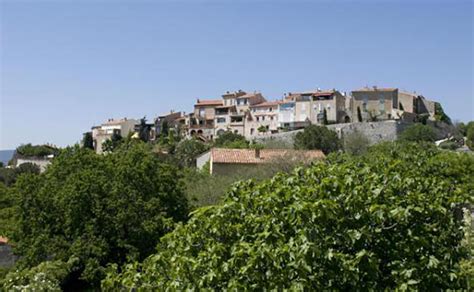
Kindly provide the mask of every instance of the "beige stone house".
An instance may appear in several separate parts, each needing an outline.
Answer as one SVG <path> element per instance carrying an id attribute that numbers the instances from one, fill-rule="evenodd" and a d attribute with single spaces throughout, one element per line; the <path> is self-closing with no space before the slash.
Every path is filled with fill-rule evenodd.
<path id="1" fill-rule="evenodd" d="M 350 118 L 346 112 L 346 97 L 337 90 L 319 90 L 297 93 L 291 93 L 286 97 L 295 101 L 296 101 L 295 114 L 298 120 L 303 120 L 308 119 L 313 124 L 322 124 L 324 119 L 324 112 L 325 110 L 328 122 L 338 123 L 349 122 Z"/>
<path id="2" fill-rule="evenodd" d="M 104 142 L 112 138 L 114 133 L 124 137 L 128 136 L 129 133 L 134 132 L 136 124 L 139 124 L 139 121 L 135 119 L 129 119 L 125 118 L 121 119 L 110 119 L 106 122 L 98 126 L 92 127 L 92 135 L 95 152 L 99 154 L 104 152 L 102 146 Z"/>
<path id="3" fill-rule="evenodd" d="M 375 86 L 370 88 L 366 87 L 361 89 L 352 91 L 352 117 L 354 121 L 358 121 L 358 111 L 360 110 L 363 121 L 370 121 L 396 119 L 408 121 L 413 121 L 417 115 L 423 114 L 427 114 L 431 117 L 434 117 L 434 102 L 429 101 L 422 96 L 415 93 L 406 92 L 398 89 L 399 88 L 379 88 Z"/>
<path id="4" fill-rule="evenodd" d="M 324 158 L 325 156 L 321 150 L 304 150 L 282 149 L 235 149 L 213 148 L 209 151 L 204 153 L 197 157 L 196 162 L 197 169 L 202 169 L 209 161 L 209 168 L 210 174 L 222 175 L 231 174 L 237 171 L 249 171 L 254 170 L 256 166 L 272 163 L 280 163 L 282 160 L 287 163 L 289 159 L 296 160 L 293 162 L 298 162 L 307 163 L 311 161 Z"/>
<path id="5" fill-rule="evenodd" d="M 262 136 L 269 135 L 278 131 L 279 124 L 278 119 L 278 110 L 279 102 L 275 101 L 267 101 L 255 105 L 251 105 L 249 109 L 249 113 L 245 121 L 245 131 L 244 136 L 248 139 L 258 136 Z"/>
<path id="6" fill-rule="evenodd" d="M 223 105 L 223 100 L 218 99 L 216 100 L 208 100 L 198 99 L 194 107 L 194 112 L 188 116 L 187 124 L 188 126 L 188 136 L 197 136 L 203 139 L 208 140 L 213 140 L 215 133 L 214 128 L 215 124 L 214 122 L 216 115 L 216 108 Z"/>

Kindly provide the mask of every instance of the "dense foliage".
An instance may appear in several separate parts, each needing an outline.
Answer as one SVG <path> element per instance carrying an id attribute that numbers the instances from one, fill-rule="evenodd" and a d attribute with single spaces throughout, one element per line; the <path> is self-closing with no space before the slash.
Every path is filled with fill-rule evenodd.
<path id="1" fill-rule="evenodd" d="M 219 135 L 215 140 L 214 145 L 215 147 L 228 148 L 248 148 L 249 146 L 249 141 L 246 140 L 244 136 L 240 135 L 241 134 L 234 133 L 231 131 L 227 131 Z"/>
<path id="2" fill-rule="evenodd" d="M 299 168 L 290 175 L 279 174 L 269 181 L 259 184 L 249 181 L 235 185 L 222 205 L 197 209 L 189 222 L 162 238 L 156 254 L 139 263 L 129 264 L 118 274 L 114 265 L 102 285 L 105 290 L 133 289 L 152 290 L 197 290 L 201 289 L 222 290 L 268 289 L 325 290 L 359 290 L 410 289 L 427 290 L 467 288 L 467 274 L 460 270 L 460 262 L 469 259 L 469 248 L 463 244 L 462 214 L 461 207 L 474 197 L 474 157 L 470 155 L 438 151 L 432 146 L 386 144 L 374 148 L 367 155 L 356 157 L 342 155 L 331 157 L 326 163 L 318 163 L 307 169 Z"/>
<path id="3" fill-rule="evenodd" d="M 51 155 L 56 155 L 59 151 L 59 149 L 49 145 L 33 145 L 29 143 L 30 144 L 26 144 L 19 146 L 16 150 L 16 154 L 23 156 L 30 157 L 41 157 Z"/>
<path id="4" fill-rule="evenodd" d="M 19 219 L 12 237 L 16 252 L 22 257 L 18 264 L 19 269 L 33 267 L 46 260 L 59 260 L 65 262 L 75 259 L 69 277 L 69 282 L 77 286 L 78 280 L 89 285 L 97 284 L 103 276 L 105 266 L 109 263 L 121 263 L 133 259 L 142 259 L 152 253 L 160 237 L 171 230 L 175 222 L 183 220 L 187 217 L 188 209 L 178 170 L 173 166 L 161 162 L 150 150 L 148 146 L 140 142 L 131 142 L 106 155 L 98 155 L 88 149 L 77 147 L 64 150 L 53 162 L 44 173 L 35 176 L 25 175 L 19 177 L 13 189 L 18 203 L 18 211 Z"/>
<path id="5" fill-rule="evenodd" d="M 18 270 L 12 273 L 7 274 L 5 278 L 0 281 L 5 291 L 62 291 L 61 286 L 65 281 L 71 271 L 72 263 L 65 263 L 61 261 L 46 261 L 30 269 Z"/>
<path id="6" fill-rule="evenodd" d="M 344 151 L 350 154 L 355 155 L 359 155 L 364 154 L 366 153 L 368 149 L 370 144 L 370 140 L 363 133 L 358 131 L 353 131 L 355 132 L 350 133 L 347 135 L 345 135 L 343 140 L 344 144 Z"/>
<path id="7" fill-rule="evenodd" d="M 195 166 L 195 161 L 197 156 L 203 153 L 209 149 L 208 145 L 207 145 L 200 141 L 196 139 L 184 139 L 177 144 L 174 155 L 176 159 L 180 165 L 188 167 Z"/>
<path id="8" fill-rule="evenodd" d="M 93 139 L 92 132 L 87 132 L 83 134 L 82 145 L 84 148 L 92 149 L 93 151 L 94 147 L 94 144 Z"/>
<path id="9" fill-rule="evenodd" d="M 437 137 L 435 130 L 431 126 L 418 123 L 416 123 L 406 128 L 401 134 L 399 139 L 404 141 L 417 142 L 434 142 L 436 139 L 436 135 Z"/>
<path id="10" fill-rule="evenodd" d="M 310 150 L 315 149 L 322 150 L 326 154 L 339 150 L 342 147 L 341 142 L 337 135 L 337 133 L 331 130 L 324 126 L 311 125 L 307 127 L 301 132 L 298 132 L 295 136 L 294 145 L 295 149 L 305 149 Z"/>
<path id="11" fill-rule="evenodd" d="M 466 143 L 469 148 L 473 151 L 474 151 L 474 121 L 472 121 L 468 123 L 466 127 Z"/>
<path id="12" fill-rule="evenodd" d="M 439 121 L 443 122 L 449 125 L 453 124 L 450 118 L 444 111 L 440 103 L 436 102 L 435 103 L 435 115 L 434 115 L 436 120 Z"/>
<path id="13" fill-rule="evenodd" d="M 39 166 L 36 165 L 32 163 L 24 163 L 14 168 L 0 168 L 0 183 L 4 183 L 7 186 L 13 185 L 19 175 L 26 173 L 33 174 L 39 174 L 40 170 Z"/>

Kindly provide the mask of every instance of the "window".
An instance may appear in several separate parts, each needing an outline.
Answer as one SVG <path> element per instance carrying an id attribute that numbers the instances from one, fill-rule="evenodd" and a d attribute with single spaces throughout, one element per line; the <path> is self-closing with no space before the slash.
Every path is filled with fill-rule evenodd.
<path id="1" fill-rule="evenodd" d="M 380 96 L 379 99 L 379 109 L 380 113 L 384 113 L 385 111 L 385 100 L 383 96 Z"/>
<path id="2" fill-rule="evenodd" d="M 271 108 L 269 108 L 269 110 L 271 113 L 273 109 Z"/>
<path id="3" fill-rule="evenodd" d="M 261 119 L 257 116 L 256 119 L 258 121 Z"/>
<path id="4" fill-rule="evenodd" d="M 273 115 L 272 117 L 271 115 L 270 120 L 272 120 L 273 122 L 274 118 Z"/>
<path id="5" fill-rule="evenodd" d="M 224 118 L 217 118 L 217 123 L 225 123 L 226 119 Z"/>
<path id="6" fill-rule="evenodd" d="M 265 119 L 265 116 L 262 116 L 262 121 L 266 120 Z"/>
<path id="7" fill-rule="evenodd" d="M 251 128 L 250 133 L 252 136 L 254 133 L 254 128 Z"/>

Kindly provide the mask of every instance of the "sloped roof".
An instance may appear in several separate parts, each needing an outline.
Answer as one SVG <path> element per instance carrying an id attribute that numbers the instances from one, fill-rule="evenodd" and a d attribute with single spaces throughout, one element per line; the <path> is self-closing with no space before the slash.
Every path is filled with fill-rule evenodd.
<path id="1" fill-rule="evenodd" d="M 202 99 L 198 99 L 196 104 L 194 105 L 197 106 L 219 106 L 223 105 L 223 100 L 220 99 L 216 100 L 212 100 L 208 99 L 206 100 Z"/>
<path id="2" fill-rule="evenodd" d="M 267 102 L 258 103 L 260 104 L 251 105 L 250 107 L 254 108 L 255 107 L 269 107 L 276 106 L 274 107 L 278 106 L 279 102 L 277 101 L 265 101 Z"/>
<path id="3" fill-rule="evenodd" d="M 258 158 L 256 154 L 258 150 L 252 149 L 236 149 L 214 148 L 210 150 L 213 163 L 245 164 L 258 164 L 271 162 L 276 159 L 288 159 L 290 156 L 297 160 L 307 161 L 310 160 L 321 159 L 325 157 L 322 151 L 318 150 L 304 150 L 282 149 L 261 149 Z"/>
<path id="4" fill-rule="evenodd" d="M 7 244 L 8 242 L 8 238 L 1 236 L 0 237 L 0 244 Z"/>

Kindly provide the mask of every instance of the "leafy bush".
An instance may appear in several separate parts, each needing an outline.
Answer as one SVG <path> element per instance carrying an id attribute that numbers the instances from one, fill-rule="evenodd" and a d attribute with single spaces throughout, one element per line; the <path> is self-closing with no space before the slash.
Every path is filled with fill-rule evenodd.
<path id="1" fill-rule="evenodd" d="M 357 131 L 354 131 L 344 137 L 344 151 L 352 155 L 358 155 L 365 154 L 367 151 L 370 144 L 370 140 L 362 133 Z"/>
<path id="2" fill-rule="evenodd" d="M 437 151 L 434 147 L 426 147 L 415 145 L 384 144 L 369 151 L 368 155 L 356 157 L 331 156 L 327 163 L 318 163 L 307 169 L 299 168 L 290 175 L 280 174 L 269 181 L 259 184 L 249 181 L 234 185 L 223 205 L 197 209 L 189 222 L 162 238 L 156 253 L 140 264 L 135 262 L 122 268 L 121 273 L 113 265 L 102 285 L 103 290 L 198 290 L 202 289 L 217 290 L 377 290 L 420 290 L 424 291 L 467 288 L 467 280 L 460 269 L 460 262 L 468 257 L 469 250 L 463 243 L 462 221 L 458 214 L 461 206 L 474 197 L 474 159 L 471 155 Z"/>
<path id="3" fill-rule="evenodd" d="M 215 140 L 214 145 L 215 147 L 228 148 L 248 148 L 249 144 L 249 143 L 245 138 L 245 137 L 239 134 L 235 133 L 231 131 L 227 131 L 219 135 Z"/>
<path id="4" fill-rule="evenodd" d="M 46 261 L 30 269 L 18 270 L 8 273 L 4 279 L 0 281 L 0 286 L 6 291 L 62 291 L 61 286 L 70 271 L 70 264 L 59 261 Z"/>
<path id="5" fill-rule="evenodd" d="M 469 122 L 466 128 L 466 143 L 469 148 L 470 149 L 474 151 L 474 121 L 470 121 L 472 122 Z"/>
<path id="6" fill-rule="evenodd" d="M 7 187 L 13 185 L 19 175 L 26 173 L 33 174 L 39 174 L 40 172 L 40 168 L 36 164 L 30 163 L 24 163 L 14 168 L 1 168 L 0 171 L 0 183 L 4 183 Z"/>
<path id="7" fill-rule="evenodd" d="M 179 161 L 179 165 L 189 167 L 195 166 L 196 157 L 208 150 L 209 148 L 207 145 L 201 142 L 196 139 L 185 139 L 178 143 L 175 150 L 175 158 Z"/>
<path id="8" fill-rule="evenodd" d="M 434 142 L 436 139 L 436 135 L 437 137 L 435 130 L 430 126 L 417 123 L 406 128 L 401 134 L 399 138 L 399 139 L 403 141 L 416 142 Z"/>
<path id="9" fill-rule="evenodd" d="M 334 131 L 328 129 L 327 127 L 314 125 L 307 126 L 302 132 L 298 132 L 295 137 L 294 145 L 295 149 L 304 149 L 311 150 L 315 149 L 322 150 L 326 154 L 339 150 L 341 147 L 341 142 L 337 135 Z"/>
<path id="10" fill-rule="evenodd" d="M 460 147 L 459 146 L 455 141 L 447 141 L 440 143 L 439 147 L 442 149 L 451 150 L 455 150 Z"/>
<path id="11" fill-rule="evenodd" d="M 64 150 L 52 163 L 45 172 L 36 176 L 28 175 L 20 176 L 15 185 L 18 203 L 18 215 L 17 230 L 11 238 L 15 244 L 15 251 L 20 255 L 19 268 L 32 267 L 47 259 L 67 261 L 73 258 L 78 258 L 72 267 L 74 274 L 69 281 L 85 281 L 91 285 L 97 284 L 103 276 L 105 266 L 109 263 L 122 263 L 127 260 L 144 258 L 153 252 L 158 239 L 173 228 L 173 223 L 187 218 L 188 207 L 180 179 L 180 174 L 174 166 L 162 163 L 150 150 L 148 145 L 140 142 L 126 144 L 107 155 L 98 155 L 87 149 L 77 147 Z"/>
<path id="12" fill-rule="evenodd" d="M 450 125 L 452 124 L 452 122 L 450 118 L 444 111 L 440 103 L 436 102 L 435 103 L 435 117 L 436 121 L 440 121 Z"/>
<path id="13" fill-rule="evenodd" d="M 31 157 L 42 157 L 50 155 L 56 155 L 59 153 L 59 149 L 49 145 L 33 145 L 31 143 L 23 145 L 22 145 L 17 148 L 16 151 L 17 154 L 22 156 Z"/>

